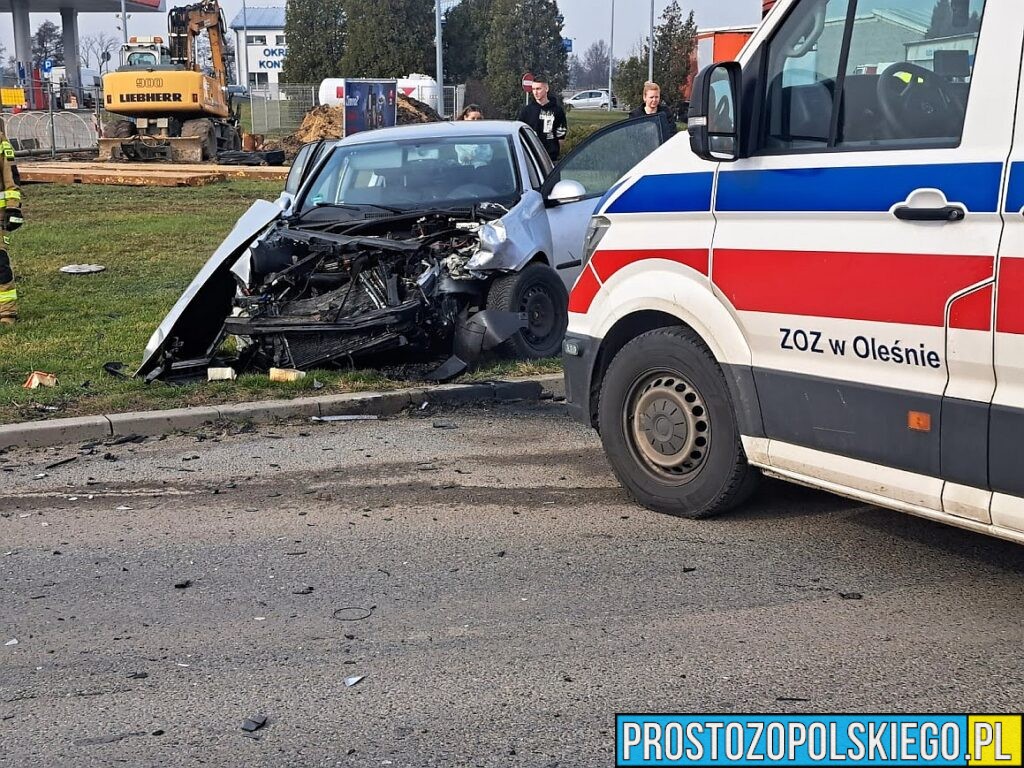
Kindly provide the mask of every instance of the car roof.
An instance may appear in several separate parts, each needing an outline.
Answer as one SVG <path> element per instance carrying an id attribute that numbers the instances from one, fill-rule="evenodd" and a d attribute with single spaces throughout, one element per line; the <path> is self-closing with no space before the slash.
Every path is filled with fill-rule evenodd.
<path id="1" fill-rule="evenodd" d="M 346 146 L 384 142 L 468 136 L 479 137 L 502 137 L 515 135 L 525 125 L 517 121 L 497 120 L 483 120 L 479 121 L 446 121 L 420 124 L 404 125 L 361 132 L 337 141 L 338 146 Z"/>

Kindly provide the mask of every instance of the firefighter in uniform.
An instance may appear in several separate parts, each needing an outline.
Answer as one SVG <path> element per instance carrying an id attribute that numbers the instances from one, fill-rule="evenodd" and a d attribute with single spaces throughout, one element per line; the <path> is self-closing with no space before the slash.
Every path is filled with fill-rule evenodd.
<path id="1" fill-rule="evenodd" d="M 0 182 L 2 186 L 0 201 L 0 209 L 2 216 L 0 223 L 0 232 L 3 238 L 0 244 L 0 325 L 14 323 L 17 317 L 17 295 L 8 250 L 10 240 L 9 235 L 24 223 L 21 211 L 21 194 L 19 188 L 19 177 L 14 158 L 14 149 L 6 136 L 3 121 L 0 117 Z"/>

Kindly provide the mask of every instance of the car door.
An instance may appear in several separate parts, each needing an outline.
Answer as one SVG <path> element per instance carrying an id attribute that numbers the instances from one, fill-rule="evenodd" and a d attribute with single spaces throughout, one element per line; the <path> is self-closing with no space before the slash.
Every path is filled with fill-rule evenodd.
<path id="1" fill-rule="evenodd" d="M 574 283 L 582 265 L 582 247 L 587 226 L 601 198 L 633 167 L 665 142 L 669 136 L 668 124 L 659 114 L 614 123 L 598 131 L 566 155 L 553 169 L 542 186 L 553 249 L 552 260 L 568 289 Z M 564 185 L 556 189 L 560 182 L 576 182 L 575 194 L 558 196 Z"/>
<path id="2" fill-rule="evenodd" d="M 927 508 L 987 519 L 985 412 L 994 387 L 991 359 L 991 290 L 1002 223 L 998 203 L 1013 124 L 1021 50 L 1019 4 L 970 0 L 969 12 L 955 19 L 933 16 L 935 0 L 800 0 L 745 63 L 744 92 L 755 96 L 744 141 L 746 159 L 721 167 L 716 187 L 712 277 L 718 292 L 734 309 L 750 347 L 772 465 Z M 944 502 L 944 477 L 958 490 Z"/>
<path id="3" fill-rule="evenodd" d="M 1018 109 L 1017 120 L 1004 205 L 1005 227 L 997 269 L 994 363 L 997 384 L 990 413 L 989 445 L 990 483 L 994 493 L 991 508 L 992 524 L 1016 531 L 1024 531 L 1024 475 L 1021 471 L 1021 459 L 1018 446 L 1020 437 L 1024 432 L 1024 117 Z M 1022 76 L 1018 105 L 1024 104 L 1024 76 Z M 1017 26 L 1017 36 L 1024 36 L 1024 20 Z"/>

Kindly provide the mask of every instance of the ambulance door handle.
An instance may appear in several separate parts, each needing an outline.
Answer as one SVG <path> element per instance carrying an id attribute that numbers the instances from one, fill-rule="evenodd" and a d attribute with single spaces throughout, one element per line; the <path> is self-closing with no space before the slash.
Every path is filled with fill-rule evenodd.
<path id="1" fill-rule="evenodd" d="M 963 207 L 952 205 L 934 208 L 918 208 L 904 205 L 894 208 L 895 217 L 903 221 L 937 221 L 953 223 L 963 221 L 967 214 Z"/>

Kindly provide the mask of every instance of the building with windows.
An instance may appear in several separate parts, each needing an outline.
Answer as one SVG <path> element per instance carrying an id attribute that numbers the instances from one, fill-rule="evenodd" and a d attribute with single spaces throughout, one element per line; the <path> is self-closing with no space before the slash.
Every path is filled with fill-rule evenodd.
<path id="1" fill-rule="evenodd" d="M 256 7 L 248 6 L 234 17 L 229 26 L 235 33 L 235 51 L 244 52 L 238 59 L 237 77 L 240 84 L 245 84 L 251 88 L 264 89 L 277 84 L 287 51 L 285 32 L 286 9 L 282 7 Z"/>

